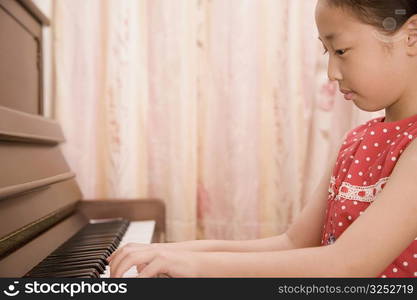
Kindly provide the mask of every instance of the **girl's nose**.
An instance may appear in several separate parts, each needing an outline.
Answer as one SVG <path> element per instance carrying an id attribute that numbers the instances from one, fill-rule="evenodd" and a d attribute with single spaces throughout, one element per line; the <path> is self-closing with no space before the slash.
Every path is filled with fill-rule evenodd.
<path id="1" fill-rule="evenodd" d="M 342 75 L 335 61 L 331 59 L 329 59 L 328 68 L 328 77 L 330 81 L 339 81 L 343 80 Z"/>

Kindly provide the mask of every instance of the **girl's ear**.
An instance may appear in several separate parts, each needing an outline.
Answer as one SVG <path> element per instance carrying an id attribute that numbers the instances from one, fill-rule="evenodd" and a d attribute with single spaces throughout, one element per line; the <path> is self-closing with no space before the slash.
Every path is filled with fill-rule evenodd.
<path id="1" fill-rule="evenodd" d="M 413 15 L 407 22 L 406 27 L 406 31 L 407 41 L 406 39 L 407 45 L 407 52 L 408 54 L 413 56 L 417 55 L 417 15 Z"/>

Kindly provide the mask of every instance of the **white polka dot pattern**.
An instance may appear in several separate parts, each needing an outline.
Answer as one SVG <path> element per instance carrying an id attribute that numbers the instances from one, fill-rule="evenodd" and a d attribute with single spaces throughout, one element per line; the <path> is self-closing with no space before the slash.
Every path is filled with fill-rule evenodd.
<path id="1" fill-rule="evenodd" d="M 395 122 L 385 123 L 382 117 L 371 120 L 349 132 L 340 149 L 338 158 L 332 174 L 329 187 L 328 204 L 322 238 L 322 245 L 327 245 L 335 243 L 340 235 L 358 218 L 365 214 L 368 206 L 377 199 L 376 197 L 389 182 L 389 178 L 396 164 L 404 150 L 417 134 L 417 115 Z M 417 238 L 381 273 L 378 277 L 417 277 Z"/>

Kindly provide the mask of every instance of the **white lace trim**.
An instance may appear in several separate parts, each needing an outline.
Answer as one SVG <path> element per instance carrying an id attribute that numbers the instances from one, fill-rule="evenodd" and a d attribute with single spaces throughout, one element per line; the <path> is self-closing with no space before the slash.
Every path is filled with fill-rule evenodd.
<path id="1" fill-rule="evenodd" d="M 338 192 L 334 200 L 340 200 L 341 198 L 349 200 L 353 200 L 363 202 L 373 202 L 373 200 L 378 193 L 382 191 L 382 185 L 388 181 L 389 177 L 385 177 L 378 180 L 378 182 L 373 185 L 365 186 L 357 186 L 346 182 L 342 182 L 341 186 L 339 187 Z M 332 198 L 336 195 L 334 187 L 336 181 L 334 176 L 332 176 L 330 181 L 329 192 Z"/>
<path id="2" fill-rule="evenodd" d="M 335 182 L 336 181 L 335 176 L 331 176 L 330 183 L 328 190 L 329 194 L 330 194 L 331 198 L 333 198 L 335 194 L 334 188 Z"/>

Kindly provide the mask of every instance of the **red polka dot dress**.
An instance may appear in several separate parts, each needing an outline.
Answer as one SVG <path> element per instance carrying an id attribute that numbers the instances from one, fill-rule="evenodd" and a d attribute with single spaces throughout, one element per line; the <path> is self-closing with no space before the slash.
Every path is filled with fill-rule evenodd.
<path id="1" fill-rule="evenodd" d="M 328 245 L 334 243 L 337 239 L 367 208 L 373 201 L 375 197 L 384 187 L 399 158 L 406 147 L 417 135 L 417 115 L 399 121 L 384 123 L 384 117 L 375 118 L 352 130 L 348 134 L 340 149 L 332 175 L 329 188 L 328 203 L 321 244 Z M 417 238 L 378 276 L 381 277 L 417 277 Z"/>

